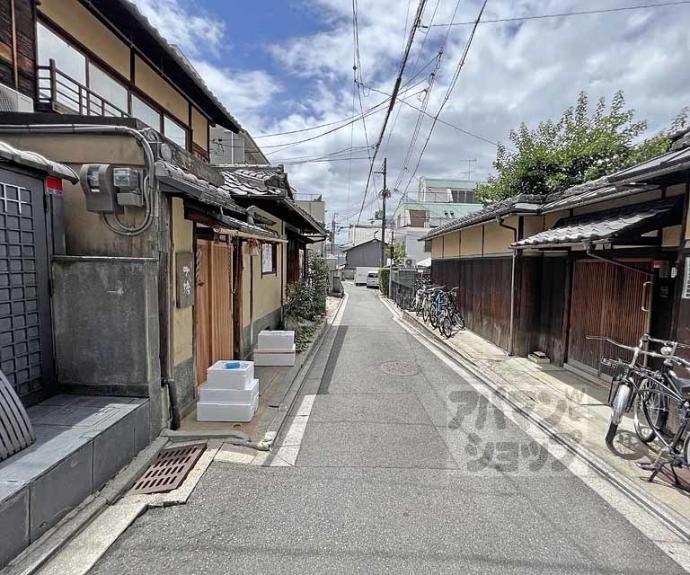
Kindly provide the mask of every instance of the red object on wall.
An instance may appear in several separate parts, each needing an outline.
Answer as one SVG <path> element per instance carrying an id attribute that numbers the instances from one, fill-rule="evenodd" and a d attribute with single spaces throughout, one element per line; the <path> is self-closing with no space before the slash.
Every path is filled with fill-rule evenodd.
<path id="1" fill-rule="evenodd" d="M 48 176 L 45 181 L 46 189 L 46 193 L 59 196 L 63 195 L 63 184 L 62 179 L 52 176 Z"/>

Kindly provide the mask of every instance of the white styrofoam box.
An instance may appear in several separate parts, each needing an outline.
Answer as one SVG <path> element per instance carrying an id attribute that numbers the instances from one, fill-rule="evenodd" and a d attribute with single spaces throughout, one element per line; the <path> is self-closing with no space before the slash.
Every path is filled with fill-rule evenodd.
<path id="1" fill-rule="evenodd" d="M 259 350 L 264 351 L 289 352 L 293 350 L 294 346 L 294 342 L 295 332 L 291 330 L 262 330 L 258 336 L 257 346 Z"/>
<path id="2" fill-rule="evenodd" d="M 199 401 L 203 403 L 252 403 L 259 394 L 259 379 L 253 379 L 249 387 L 242 389 L 221 388 L 209 387 L 205 384 L 199 387 Z"/>
<path id="3" fill-rule="evenodd" d="M 265 348 L 257 346 L 254 351 L 254 353 L 260 353 L 264 354 L 269 353 L 276 353 L 280 354 L 291 353 L 296 353 L 296 344 L 293 344 L 290 349 L 273 349 Z"/>
<path id="4" fill-rule="evenodd" d="M 264 352 L 260 350 L 255 350 L 253 358 L 256 366 L 295 366 L 295 352 L 284 353 Z"/>
<path id="5" fill-rule="evenodd" d="M 250 361 L 240 361 L 240 367 L 233 369 L 225 368 L 226 364 L 234 360 L 220 360 L 207 369 L 207 382 L 206 384 L 208 388 L 231 389 L 247 389 L 251 384 L 254 377 L 254 363 Z"/>
<path id="6" fill-rule="evenodd" d="M 256 402 L 231 404 L 227 403 L 213 403 L 199 402 L 197 405 L 197 421 L 218 421 L 241 422 L 247 422 L 251 420 L 255 413 L 258 404 Z"/>

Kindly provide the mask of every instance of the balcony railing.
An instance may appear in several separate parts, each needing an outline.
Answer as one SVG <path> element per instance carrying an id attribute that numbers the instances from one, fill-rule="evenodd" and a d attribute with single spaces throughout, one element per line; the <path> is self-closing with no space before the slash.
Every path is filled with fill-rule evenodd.
<path id="1" fill-rule="evenodd" d="M 37 80 L 38 103 L 40 108 L 62 113 L 73 113 L 90 116 L 129 117 L 128 113 L 97 94 L 90 89 L 56 68 L 54 60 L 50 60 L 49 66 L 37 66 L 38 75 Z"/>

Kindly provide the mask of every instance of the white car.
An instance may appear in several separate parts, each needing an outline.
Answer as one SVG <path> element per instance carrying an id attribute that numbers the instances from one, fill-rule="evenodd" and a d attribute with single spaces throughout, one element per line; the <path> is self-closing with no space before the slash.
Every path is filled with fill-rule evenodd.
<path id="1" fill-rule="evenodd" d="M 366 285 L 367 288 L 378 288 L 379 286 L 379 275 L 377 271 L 373 271 L 375 272 L 370 272 L 367 274 Z"/>

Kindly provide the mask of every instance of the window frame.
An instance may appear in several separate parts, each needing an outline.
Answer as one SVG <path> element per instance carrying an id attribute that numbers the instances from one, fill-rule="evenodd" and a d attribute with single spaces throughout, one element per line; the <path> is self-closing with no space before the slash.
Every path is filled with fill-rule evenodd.
<path id="1" fill-rule="evenodd" d="M 185 133 L 185 150 L 192 153 L 191 119 L 184 120 L 172 114 L 155 102 L 145 93 L 138 88 L 133 82 L 133 77 L 127 78 L 113 68 L 96 54 L 67 31 L 44 14 L 38 14 L 36 20 L 36 66 L 43 66 L 39 62 L 38 25 L 42 27 L 80 54 L 85 59 L 85 77 L 83 85 L 101 97 L 90 85 L 89 76 L 89 66 L 93 65 L 115 82 L 123 86 L 127 91 L 127 106 L 122 111 L 127 113 L 131 117 L 135 117 L 132 113 L 132 99 L 135 97 L 159 113 L 160 123 L 158 127 L 151 127 L 165 137 L 164 130 L 164 117 L 168 116 L 170 120 L 183 129 Z M 179 89 L 156 71 L 156 73 L 184 98 L 189 105 L 193 105 Z M 210 139 L 210 128 L 207 128 L 207 134 Z M 204 115 L 203 111 L 197 108 L 200 113 Z"/>
<path id="2" fill-rule="evenodd" d="M 262 277 L 266 275 L 277 275 L 277 244 L 272 242 L 262 242 L 261 249 L 261 273 Z M 270 247 L 272 251 L 271 260 L 271 267 L 270 271 L 264 271 L 264 248 Z"/>

